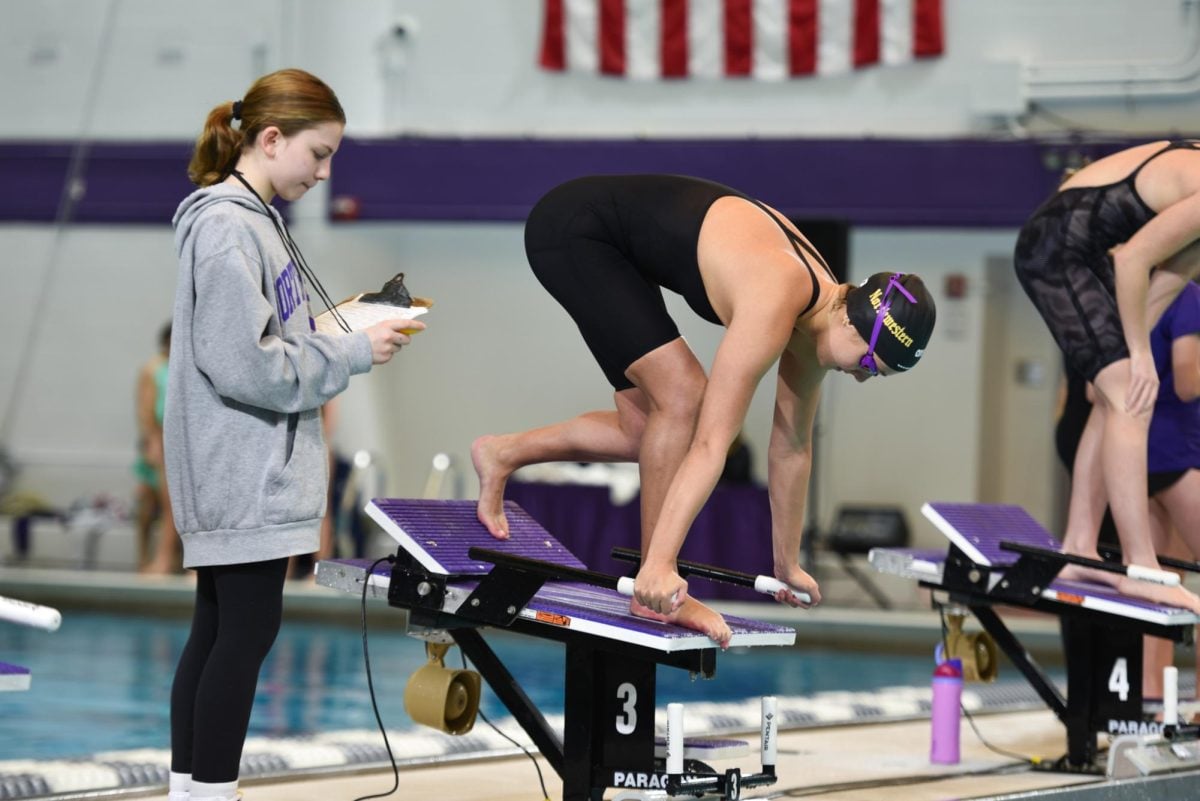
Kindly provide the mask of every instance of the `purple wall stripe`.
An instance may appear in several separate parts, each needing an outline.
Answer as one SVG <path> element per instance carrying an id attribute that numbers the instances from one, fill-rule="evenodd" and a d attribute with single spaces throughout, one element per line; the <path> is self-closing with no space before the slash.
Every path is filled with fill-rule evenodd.
<path id="1" fill-rule="evenodd" d="M 768 203 L 795 218 L 836 219 L 867 226 L 1018 226 L 1055 187 L 1061 166 L 1073 154 L 1095 158 L 1133 144 L 1130 140 L 1083 143 L 965 139 L 923 140 L 867 139 L 583 140 L 399 138 L 345 140 L 334 162 L 330 204 L 336 219 L 383 220 L 520 221 L 544 191 L 565 180 L 585 174 L 653 172 L 691 174 L 726 183 Z M 178 203 L 192 188 L 185 175 L 190 142 L 120 143 L 92 143 L 86 169 L 87 190 L 74 217 L 79 222 L 168 224 Z M 0 143 L 0 168 L 11 189 L 0 197 L 0 220 L 53 222 L 72 150 L 71 142 Z"/>
<path id="2" fill-rule="evenodd" d="M 74 221 L 92 223 L 151 223 L 169 225 L 179 201 L 194 189 L 186 176 L 192 143 L 94 143 L 87 150 L 84 175 L 86 191 L 75 210 Z M 75 145 L 70 142 L 51 143 L 0 143 L 0 170 L 9 189 L 0 195 L 0 221 L 54 222 Z"/>

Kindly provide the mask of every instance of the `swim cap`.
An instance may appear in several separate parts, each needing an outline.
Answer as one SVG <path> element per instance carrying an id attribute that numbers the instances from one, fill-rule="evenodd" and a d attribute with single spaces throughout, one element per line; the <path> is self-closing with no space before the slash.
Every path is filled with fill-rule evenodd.
<path id="1" fill-rule="evenodd" d="M 934 328 L 936 313 L 934 301 L 920 278 L 913 274 L 882 272 L 873 275 L 860 285 L 849 290 L 845 301 L 849 319 L 865 342 L 870 342 L 877 315 L 887 293 L 889 282 L 893 276 L 898 276 L 897 281 L 916 302 L 911 302 L 905 294 L 893 288 L 888 300 L 890 308 L 880 329 L 874 351 L 892 370 L 905 371 L 914 367 L 923 354 Z"/>

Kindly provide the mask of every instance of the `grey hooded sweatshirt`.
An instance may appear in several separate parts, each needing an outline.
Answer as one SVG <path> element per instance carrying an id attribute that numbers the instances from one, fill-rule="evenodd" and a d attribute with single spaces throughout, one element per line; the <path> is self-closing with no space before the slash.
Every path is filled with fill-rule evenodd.
<path id="1" fill-rule="evenodd" d="M 243 188 L 220 184 L 195 191 L 180 204 L 173 221 L 179 261 L 164 429 L 166 471 L 175 524 L 184 544 L 184 566 L 193 567 L 262 561 L 316 551 L 326 503 L 328 465 L 318 408 L 347 387 L 350 376 L 372 368 L 371 342 L 365 333 L 327 335 L 314 332 L 305 284 L 261 203 Z"/>

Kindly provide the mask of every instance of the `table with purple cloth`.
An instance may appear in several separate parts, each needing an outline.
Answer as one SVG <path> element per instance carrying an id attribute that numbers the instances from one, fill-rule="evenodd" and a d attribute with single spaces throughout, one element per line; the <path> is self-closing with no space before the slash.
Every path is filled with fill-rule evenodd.
<path id="1" fill-rule="evenodd" d="M 525 482 L 509 480 L 504 497 L 517 503 L 592 570 L 623 575 L 630 572 L 632 564 L 613 559 L 610 554 L 613 547 L 640 548 L 640 495 L 623 505 L 613 503 L 609 487 Z M 718 486 L 695 520 L 679 558 L 757 574 L 772 575 L 771 517 L 767 489 L 757 485 L 723 484 Z M 750 589 L 693 577 L 689 580 L 689 591 L 701 600 L 708 599 L 774 602 Z"/>

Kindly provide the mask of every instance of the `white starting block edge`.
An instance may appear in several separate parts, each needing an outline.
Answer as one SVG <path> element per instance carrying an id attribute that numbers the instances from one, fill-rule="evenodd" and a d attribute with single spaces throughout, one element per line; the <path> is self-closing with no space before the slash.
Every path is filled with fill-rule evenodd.
<path id="1" fill-rule="evenodd" d="M 991 562 L 969 539 L 965 537 L 936 510 L 931 504 L 927 502 L 921 506 L 921 513 L 940 531 L 946 536 L 949 541 L 960 549 L 973 563 L 990 567 Z"/>
<path id="2" fill-rule="evenodd" d="M 445 575 L 448 571 L 432 557 L 424 546 L 415 540 L 403 529 L 394 522 L 389 515 L 372 500 L 364 507 L 364 511 L 391 537 L 426 570 L 431 573 Z M 371 582 L 377 584 L 380 579 L 386 589 L 388 578 L 373 574 Z"/>
<path id="3" fill-rule="evenodd" d="M 7 663 L 0 662 L 0 691 L 26 691 L 30 689 L 31 683 L 31 673 L 29 669 Z"/>
<path id="4" fill-rule="evenodd" d="M 611 590 L 550 581 L 519 614 L 521 618 L 538 623 L 632 644 L 664 652 L 676 652 L 712 648 L 716 644 L 705 635 L 678 626 L 636 618 L 638 629 L 607 623 L 614 615 L 629 616 L 628 599 Z M 319 585 L 362 596 L 365 566 L 345 560 L 322 560 L 317 567 L 317 581 Z M 761 626 L 762 630 L 739 628 L 739 617 L 726 617 L 734 633 L 729 648 L 756 646 L 792 646 L 797 632 L 791 628 L 744 622 Z M 447 584 L 442 611 L 453 615 L 478 585 L 476 580 Z M 368 579 L 368 598 L 387 600 L 390 574 L 374 573 Z M 567 602 L 574 606 L 572 614 L 562 614 L 563 607 Z M 539 609 L 539 601 L 546 602 L 547 608 Z M 598 619 L 589 619 L 588 613 L 595 613 Z"/>

